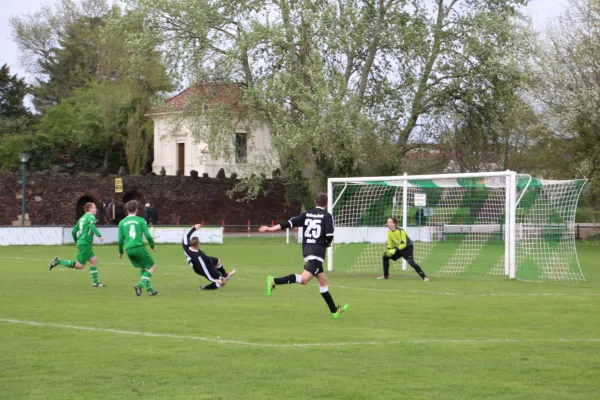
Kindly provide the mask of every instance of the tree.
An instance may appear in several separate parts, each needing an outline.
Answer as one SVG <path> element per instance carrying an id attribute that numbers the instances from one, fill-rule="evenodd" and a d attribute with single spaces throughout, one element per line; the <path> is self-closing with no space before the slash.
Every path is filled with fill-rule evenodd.
<path id="1" fill-rule="evenodd" d="M 106 150 L 105 139 L 102 133 L 103 123 L 102 104 L 103 94 L 100 85 L 93 82 L 84 88 L 76 89 L 70 98 L 61 100 L 59 104 L 48 109 L 41 118 L 35 132 L 29 134 L 7 135 L 0 142 L 0 167 L 7 168 L 18 164 L 17 156 L 19 152 L 27 152 L 32 154 L 29 166 L 34 169 L 45 169 L 57 165 L 71 167 L 81 171 L 94 171 L 107 166 L 115 173 L 125 162 L 125 153 L 123 147 L 124 129 L 117 131 L 116 136 L 112 138 L 111 146 Z M 121 90 L 121 94 L 113 93 L 112 97 L 121 101 L 114 106 L 125 116 L 129 105 L 128 95 Z M 105 164 L 105 155 L 108 155 L 108 162 Z M 113 92 L 119 88 L 112 88 Z"/>
<path id="2" fill-rule="evenodd" d="M 69 0 L 63 0 L 55 7 L 44 7 L 34 15 L 11 19 L 15 39 L 23 53 L 23 59 L 39 77 L 32 90 L 35 106 L 44 116 L 40 132 L 44 134 L 64 136 L 59 127 L 64 122 L 68 142 L 82 146 L 80 138 L 86 137 L 96 154 L 101 153 L 103 168 L 115 169 L 121 167 L 124 163 L 114 166 L 111 161 L 120 160 L 120 151 L 123 147 L 130 173 L 138 174 L 149 161 L 149 149 L 152 142 L 152 131 L 150 122 L 146 115 L 151 106 L 151 102 L 159 91 L 172 90 L 171 81 L 167 76 L 159 54 L 155 49 L 156 41 L 141 19 L 133 15 L 123 14 L 118 7 L 110 8 L 106 0 L 84 0 L 79 3 Z M 138 57 L 133 55 L 132 49 L 137 51 Z M 101 142 L 101 148 L 94 147 Z"/>
<path id="3" fill-rule="evenodd" d="M 308 179 L 312 192 L 322 188 L 327 176 L 363 174 L 374 172 L 397 173 L 404 153 L 427 141 L 441 114 L 449 104 L 475 102 L 489 96 L 491 84 L 480 77 L 486 70 L 495 69 L 500 74 L 511 66 L 503 62 L 515 35 L 509 22 L 519 16 L 518 6 L 526 4 L 528 0 L 413 0 L 303 1 L 278 0 L 273 2 L 251 1 L 241 3 L 233 0 L 198 1 L 137 0 L 132 6 L 162 38 L 161 48 L 172 72 L 182 74 L 192 82 L 242 82 L 245 88 L 239 102 L 229 111 L 240 117 L 216 127 L 217 112 L 208 112 L 202 107 L 209 99 L 201 99 L 189 107 L 184 117 L 201 116 L 196 135 L 212 135 L 212 141 L 218 141 L 219 134 L 229 134 L 236 121 L 261 121 L 269 126 L 287 180 L 297 187 L 304 176 Z M 427 8 L 433 4 L 433 15 Z"/>
<path id="4" fill-rule="evenodd" d="M 125 137 L 124 121 L 115 120 L 116 129 L 108 140 L 104 134 L 103 102 L 105 94 L 101 85 L 93 81 L 87 87 L 75 90 L 72 96 L 61 101 L 58 105 L 47 110 L 46 114 L 42 117 L 38 132 L 51 138 L 57 143 L 62 143 L 62 146 L 56 146 L 61 155 L 54 160 L 64 164 L 73 163 L 80 169 L 93 171 L 102 168 L 108 168 L 115 173 L 125 160 L 123 145 Z M 127 92 L 114 85 L 111 89 L 112 113 L 116 115 L 126 115 L 130 100 Z"/>
<path id="5" fill-rule="evenodd" d="M 21 133 L 27 130 L 32 122 L 32 118 L 31 114 L 24 104 L 24 99 L 27 93 L 28 87 L 23 78 L 19 78 L 15 75 L 10 75 L 10 69 L 6 63 L 0 69 L 0 135 L 9 134 Z"/>
<path id="6" fill-rule="evenodd" d="M 108 11 L 108 2 L 104 0 L 85 0 L 79 3 L 72 0 L 61 0 L 55 7 L 45 6 L 36 13 L 19 18 L 15 17 L 10 20 L 13 31 L 13 38 L 20 49 L 22 62 L 38 76 L 36 84 L 32 86 L 33 103 L 37 111 L 43 113 L 50 107 L 57 105 L 61 99 L 69 98 L 75 89 L 84 87 L 96 75 L 98 63 L 100 29 L 104 24 L 104 17 Z"/>
<path id="7" fill-rule="evenodd" d="M 158 42 L 156 36 L 145 26 L 139 14 L 131 13 L 121 15 L 120 9 L 115 7 L 111 11 L 106 28 L 102 32 L 102 49 L 100 57 L 99 78 L 105 94 L 103 102 L 104 106 L 105 136 L 109 138 L 113 130 L 112 123 L 115 118 L 110 111 L 109 89 L 114 83 L 125 91 L 129 100 L 127 110 L 120 115 L 123 119 L 123 127 L 125 131 L 125 150 L 129 170 L 134 174 L 139 174 L 148 162 L 149 148 L 153 141 L 153 131 L 152 122 L 146 115 L 151 108 L 157 93 L 171 91 L 173 87 L 171 80 L 167 75 L 166 70 L 162 63 L 161 55 L 155 48 Z"/>
<path id="8" fill-rule="evenodd" d="M 544 141 L 549 175 L 558 178 L 564 178 L 576 176 L 588 178 L 592 199 L 598 206 L 600 202 L 600 0 L 571 0 L 567 10 L 540 39 L 540 50 L 536 60 L 538 78 L 532 90 L 535 103 L 541 110 L 542 116 L 548 121 L 548 126 L 551 136 Z"/>

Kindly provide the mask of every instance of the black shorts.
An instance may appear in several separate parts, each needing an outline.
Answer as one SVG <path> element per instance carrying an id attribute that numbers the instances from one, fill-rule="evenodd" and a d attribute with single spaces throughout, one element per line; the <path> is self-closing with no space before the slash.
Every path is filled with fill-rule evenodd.
<path id="1" fill-rule="evenodd" d="M 397 249 L 396 253 L 390 258 L 394 261 L 396 261 L 401 258 L 408 260 L 409 258 L 412 259 L 414 255 L 414 246 L 410 245 L 401 250 Z"/>
<path id="2" fill-rule="evenodd" d="M 205 263 L 210 263 L 216 268 L 218 265 L 219 258 L 207 256 L 206 255 L 201 257 Z"/>
<path id="3" fill-rule="evenodd" d="M 309 272 L 314 276 L 324 272 L 323 267 L 323 262 L 319 260 L 313 259 L 307 261 L 303 269 Z"/>
<path id="4" fill-rule="evenodd" d="M 201 255 L 197 260 L 191 263 L 195 273 L 208 279 L 212 281 L 219 279 L 222 277 L 220 272 L 216 268 L 218 262 L 218 258 L 212 257 L 205 255 Z"/>

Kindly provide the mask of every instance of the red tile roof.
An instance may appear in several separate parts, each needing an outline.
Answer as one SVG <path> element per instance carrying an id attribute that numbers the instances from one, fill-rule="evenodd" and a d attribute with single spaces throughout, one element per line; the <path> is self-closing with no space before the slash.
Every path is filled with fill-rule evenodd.
<path id="1" fill-rule="evenodd" d="M 234 83 L 223 84 L 219 83 L 206 82 L 189 87 L 181 92 L 168 99 L 164 106 L 151 110 L 151 113 L 173 111 L 178 111 L 183 109 L 190 100 L 202 104 L 206 108 L 216 104 L 230 105 L 237 106 L 241 96 L 241 92 L 244 88 L 244 84 Z"/>

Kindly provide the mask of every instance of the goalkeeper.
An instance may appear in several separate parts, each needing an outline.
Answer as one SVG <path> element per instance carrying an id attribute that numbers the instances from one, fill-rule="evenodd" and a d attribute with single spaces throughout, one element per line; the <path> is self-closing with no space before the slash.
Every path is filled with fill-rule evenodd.
<path id="1" fill-rule="evenodd" d="M 376 279 L 389 279 L 389 260 L 391 259 L 395 261 L 401 258 L 404 258 L 425 282 L 429 280 L 419 265 L 414 261 L 413 254 L 414 250 L 413 245 L 405 230 L 397 227 L 397 219 L 392 217 L 387 220 L 387 227 L 389 228 L 387 246 L 383 256 L 383 269 L 384 275 Z"/>

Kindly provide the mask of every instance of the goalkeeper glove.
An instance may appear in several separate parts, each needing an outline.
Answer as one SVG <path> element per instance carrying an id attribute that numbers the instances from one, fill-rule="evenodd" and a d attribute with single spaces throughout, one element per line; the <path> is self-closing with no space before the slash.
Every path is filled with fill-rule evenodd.
<path id="1" fill-rule="evenodd" d="M 397 249 L 395 248 L 391 248 L 393 249 L 387 249 L 384 254 L 384 255 L 388 257 L 392 257 L 396 252 Z"/>

